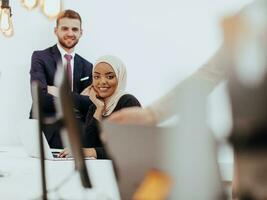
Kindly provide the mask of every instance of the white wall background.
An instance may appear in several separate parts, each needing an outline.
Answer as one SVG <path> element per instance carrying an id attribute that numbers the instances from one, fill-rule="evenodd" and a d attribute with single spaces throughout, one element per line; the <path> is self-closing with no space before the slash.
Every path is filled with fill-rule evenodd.
<path id="1" fill-rule="evenodd" d="M 218 47 L 222 40 L 220 21 L 223 16 L 234 13 L 251 0 L 167 0 L 163 1 L 157 0 L 136 0 L 132 1 L 118 0 L 63 0 L 65 8 L 70 8 L 79 12 L 83 19 L 84 34 L 76 49 L 78 53 L 92 62 L 98 57 L 104 54 L 113 54 L 118 56 L 127 64 L 128 76 L 128 91 L 134 94 L 145 106 L 166 92 L 176 83 L 180 81 L 190 74 L 208 59 Z M 12 38 L 6 38 L 0 34 L 0 70 L 2 74 L 0 78 L 0 144 L 14 144 L 19 142 L 16 135 L 20 130 L 20 121 L 27 118 L 31 104 L 29 74 L 31 55 L 34 50 L 46 48 L 55 44 L 56 38 L 53 32 L 55 21 L 50 21 L 37 9 L 29 12 L 21 6 L 19 0 L 11 0 L 15 33 Z M 211 108 L 218 107 L 211 110 L 212 125 L 221 135 L 226 131 L 229 123 L 225 110 L 227 110 L 227 104 L 223 104 L 223 87 L 215 92 L 211 98 Z"/>

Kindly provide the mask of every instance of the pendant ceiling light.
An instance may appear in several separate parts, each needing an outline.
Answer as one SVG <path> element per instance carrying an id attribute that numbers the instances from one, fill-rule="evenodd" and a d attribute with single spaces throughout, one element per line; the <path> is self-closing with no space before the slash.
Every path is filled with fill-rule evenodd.
<path id="1" fill-rule="evenodd" d="M 7 37 L 9 37 L 13 35 L 13 27 L 12 18 L 11 7 L 9 5 L 9 0 L 4 0 L 0 1 L 0 29 L 3 34 Z"/>
<path id="2" fill-rule="evenodd" d="M 21 5 L 28 10 L 32 10 L 37 7 L 40 7 L 42 13 L 46 16 L 51 20 L 55 19 L 62 10 L 63 9 L 62 0 L 21 0 Z M 9 3 L 11 2 L 8 0 L 0 0 L 0 30 L 3 34 L 3 35 L 7 37 L 11 37 L 14 33 L 12 18 L 11 8 Z"/>

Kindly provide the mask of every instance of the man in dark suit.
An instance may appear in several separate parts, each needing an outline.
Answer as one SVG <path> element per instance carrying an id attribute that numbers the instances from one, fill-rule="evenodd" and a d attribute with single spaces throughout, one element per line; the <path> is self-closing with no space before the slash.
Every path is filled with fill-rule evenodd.
<path id="1" fill-rule="evenodd" d="M 38 51 L 34 51 L 32 55 L 31 68 L 30 72 L 31 82 L 38 81 L 41 87 L 43 100 L 43 105 L 42 109 L 44 117 L 55 117 L 55 111 L 54 100 L 58 95 L 58 89 L 54 85 L 55 72 L 56 72 L 58 66 L 65 65 L 67 71 L 73 98 L 77 116 L 81 121 L 85 117 L 89 106 L 91 102 L 88 97 L 80 94 L 85 88 L 91 84 L 92 78 L 92 64 L 74 52 L 74 49 L 79 40 L 82 35 L 82 21 L 80 15 L 76 12 L 72 10 L 65 10 L 58 15 L 56 26 L 54 30 L 59 42 L 55 45 L 44 50 Z M 56 125 L 44 125 L 43 131 L 51 148 L 62 148 L 62 144 L 59 135 L 59 127 Z M 32 111 L 29 117 L 32 118 Z"/>

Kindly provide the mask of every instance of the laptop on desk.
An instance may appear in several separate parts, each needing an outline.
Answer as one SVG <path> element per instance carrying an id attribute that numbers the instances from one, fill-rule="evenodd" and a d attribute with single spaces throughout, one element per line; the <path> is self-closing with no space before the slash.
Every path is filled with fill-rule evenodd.
<path id="1" fill-rule="evenodd" d="M 216 198 L 222 194 L 222 187 L 219 174 L 219 170 L 217 160 L 215 154 L 217 153 L 211 148 L 205 148 L 213 146 L 213 142 L 211 137 L 208 133 L 203 136 L 199 134 L 187 134 L 187 131 L 180 126 L 170 128 L 168 127 L 153 127 L 133 125 L 120 125 L 104 122 L 103 125 L 104 143 L 115 165 L 117 172 L 119 189 L 123 200 L 124 199 L 149 199 L 156 193 L 160 195 L 159 191 L 165 188 L 166 196 L 162 199 L 203 199 L 207 200 L 210 199 L 215 200 L 224 198 Z M 141 191 L 141 198 L 138 198 L 138 191 Z M 148 193 L 152 195 L 144 197 Z M 199 194 L 201 198 L 196 198 Z M 206 192 L 209 194 L 202 194 Z"/>
<path id="2" fill-rule="evenodd" d="M 23 126 L 22 132 L 19 133 L 19 138 L 23 145 L 25 150 L 30 157 L 40 158 L 39 146 L 37 142 L 35 141 L 38 141 L 38 124 L 37 120 L 32 119 L 28 119 L 28 120 L 23 121 L 22 128 Z M 73 157 L 62 158 L 58 158 L 57 155 L 63 150 L 61 149 L 54 149 L 50 148 L 48 143 L 44 134 L 43 135 L 44 155 L 46 160 L 62 161 L 69 160 L 73 160 Z"/>

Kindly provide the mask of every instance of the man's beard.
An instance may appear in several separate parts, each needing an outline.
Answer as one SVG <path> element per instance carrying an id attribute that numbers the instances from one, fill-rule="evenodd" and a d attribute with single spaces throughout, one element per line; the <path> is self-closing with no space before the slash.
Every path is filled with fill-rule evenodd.
<path id="1" fill-rule="evenodd" d="M 65 40 L 60 39 L 59 42 L 63 48 L 70 49 L 74 48 L 78 42 L 80 40 L 76 40 L 73 44 L 69 45 L 66 45 L 68 44 L 63 41 Z"/>

